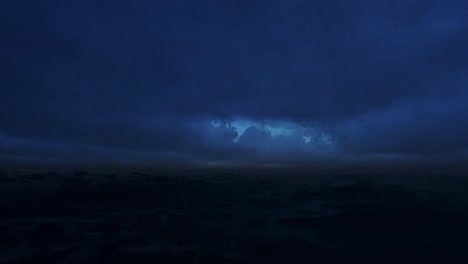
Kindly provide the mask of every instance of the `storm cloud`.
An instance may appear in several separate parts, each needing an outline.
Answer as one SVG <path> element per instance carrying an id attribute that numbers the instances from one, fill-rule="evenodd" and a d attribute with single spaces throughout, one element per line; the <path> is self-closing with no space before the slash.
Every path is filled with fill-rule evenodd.
<path id="1" fill-rule="evenodd" d="M 209 0 L 151 1 L 57 1 L 7 0 L 0 3 L 1 56 L 0 89 L 0 162 L 21 164 L 24 159 L 37 162 L 106 163 L 166 164 L 170 161 L 175 164 L 313 164 L 324 159 L 334 162 L 358 160 L 365 163 L 371 156 L 379 155 L 390 161 L 396 159 L 423 162 L 455 160 L 461 165 L 468 157 L 468 89 L 468 4 L 464 1 L 408 0 L 312 1 L 213 1 Z"/>

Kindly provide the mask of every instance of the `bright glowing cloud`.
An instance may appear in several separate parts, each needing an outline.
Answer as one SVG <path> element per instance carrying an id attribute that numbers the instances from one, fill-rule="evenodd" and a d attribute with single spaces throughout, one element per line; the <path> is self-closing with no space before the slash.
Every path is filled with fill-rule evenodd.
<path id="1" fill-rule="evenodd" d="M 228 121 L 211 120 L 211 128 L 216 130 L 223 129 L 230 129 L 235 131 L 238 135 L 228 143 L 262 152 L 267 152 L 271 155 L 288 152 L 298 152 L 314 154 L 330 152 L 336 149 L 336 140 L 329 134 L 319 127 L 305 126 L 293 122 L 279 121 L 258 121 L 246 119 L 236 119 Z"/>

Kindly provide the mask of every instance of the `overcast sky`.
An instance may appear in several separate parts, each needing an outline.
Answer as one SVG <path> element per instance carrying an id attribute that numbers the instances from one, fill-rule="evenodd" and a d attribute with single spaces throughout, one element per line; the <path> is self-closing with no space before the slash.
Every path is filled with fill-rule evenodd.
<path id="1" fill-rule="evenodd" d="M 0 163 L 22 167 L 42 164 L 49 166 L 164 166 L 170 164 L 177 166 L 303 166 L 355 164 L 404 164 L 460 166 L 468 162 L 468 2 L 453 0 L 303 0 L 236 0 L 230 1 L 208 0 L 67 0 L 1 0 L 0 8 Z"/>

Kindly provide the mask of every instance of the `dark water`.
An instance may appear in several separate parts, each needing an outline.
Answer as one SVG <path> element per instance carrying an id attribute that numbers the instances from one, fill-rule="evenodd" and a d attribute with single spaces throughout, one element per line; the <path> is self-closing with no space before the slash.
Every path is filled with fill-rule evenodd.
<path id="1" fill-rule="evenodd" d="M 0 263 L 315 263 L 468 263 L 468 246 L 467 181 L 463 175 L 330 175 L 282 173 L 271 175 L 267 173 L 201 173 L 190 175 L 174 175 L 129 173 L 125 174 L 1 172 L 0 180 Z"/>

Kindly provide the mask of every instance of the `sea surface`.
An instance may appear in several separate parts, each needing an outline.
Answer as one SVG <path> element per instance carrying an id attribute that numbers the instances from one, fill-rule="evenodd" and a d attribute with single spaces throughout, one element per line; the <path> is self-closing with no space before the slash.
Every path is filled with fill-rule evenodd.
<path id="1" fill-rule="evenodd" d="M 140 173 L 44 172 L 2 171 L 0 175 L 0 263 L 267 263 L 468 263 L 468 176 L 462 175 L 423 174 L 343 173 L 269 172 L 203 171 L 191 173 Z"/>

